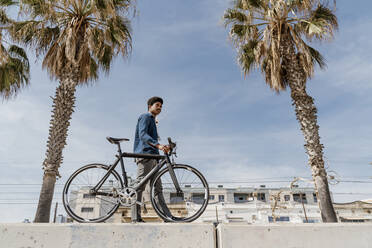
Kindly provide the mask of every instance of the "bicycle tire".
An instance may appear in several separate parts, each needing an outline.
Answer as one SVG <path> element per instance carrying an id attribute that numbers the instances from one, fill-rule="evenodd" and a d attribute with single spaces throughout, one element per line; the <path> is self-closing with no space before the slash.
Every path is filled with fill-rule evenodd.
<path id="1" fill-rule="evenodd" d="M 188 165 L 180 164 L 176 164 L 172 166 L 178 182 L 183 192 L 183 196 L 178 196 L 170 176 L 168 167 L 157 173 L 151 183 L 151 203 L 156 213 L 166 222 L 192 222 L 201 216 L 207 207 L 209 199 L 209 187 L 207 182 L 203 175 L 196 169 Z M 159 193 L 163 194 L 164 199 L 164 193 L 169 194 L 169 195 L 163 203 L 167 206 L 162 208 L 160 200 L 156 199 L 156 197 Z M 187 181 L 190 176 L 194 176 L 194 184 Z M 156 184 L 161 185 L 161 192 L 156 188 Z M 192 214 L 190 210 L 194 207 L 198 209 L 194 210 Z M 188 172 L 189 174 L 188 178 L 184 175 Z M 176 197 L 172 199 L 172 195 L 176 194 Z M 201 187 L 197 188 L 199 184 Z"/>
<path id="2" fill-rule="evenodd" d="M 63 191 L 62 198 L 64 207 L 69 216 L 76 221 L 84 223 L 96 223 L 105 221 L 113 215 L 120 205 L 120 203 L 117 198 L 106 196 L 96 195 L 92 195 L 89 193 L 89 189 L 93 188 L 107 172 L 109 167 L 102 164 L 89 164 L 82 167 L 73 173 L 66 182 Z M 119 189 L 123 188 L 123 183 L 121 178 L 115 170 L 112 170 L 109 177 L 101 188 L 103 192 L 112 190 L 112 187 L 116 187 Z M 93 180 L 89 181 L 89 169 L 91 174 L 96 173 Z M 94 216 L 93 218 L 89 217 L 91 212 L 99 216 Z M 94 209 L 99 205 L 99 209 Z M 87 182 L 83 181 L 87 178 Z M 111 189 L 107 188 L 111 186 Z M 77 201 L 74 204 L 73 201 Z"/>

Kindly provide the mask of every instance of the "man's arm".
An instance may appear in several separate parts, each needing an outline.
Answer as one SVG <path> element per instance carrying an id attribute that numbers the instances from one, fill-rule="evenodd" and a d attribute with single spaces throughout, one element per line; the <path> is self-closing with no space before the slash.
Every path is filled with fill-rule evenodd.
<path id="1" fill-rule="evenodd" d="M 168 146 L 159 144 L 157 140 L 153 139 L 147 132 L 147 129 L 149 125 L 151 120 L 150 117 L 145 116 L 141 116 L 139 120 L 139 137 L 142 141 L 143 143 L 148 144 L 149 142 L 154 145 L 157 149 L 161 150 L 167 153 L 169 152 L 169 148 Z"/>
<path id="2" fill-rule="evenodd" d="M 143 143 L 148 144 L 149 142 L 154 145 L 156 146 L 159 145 L 158 141 L 152 138 L 147 132 L 148 127 L 150 124 L 150 117 L 145 116 L 141 116 L 139 120 L 139 137 Z"/>

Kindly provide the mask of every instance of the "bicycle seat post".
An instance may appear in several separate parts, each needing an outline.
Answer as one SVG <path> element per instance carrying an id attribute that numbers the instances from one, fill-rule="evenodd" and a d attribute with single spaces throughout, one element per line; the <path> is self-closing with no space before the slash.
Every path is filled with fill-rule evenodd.
<path id="1" fill-rule="evenodd" d="M 120 144 L 118 141 L 117 146 L 118 144 L 118 151 L 120 157 L 122 153 Z"/>
<path id="2" fill-rule="evenodd" d="M 127 176 L 124 165 L 123 156 L 122 158 L 122 153 L 121 149 L 120 142 L 117 143 L 118 147 L 118 157 L 120 160 L 121 167 L 122 171 L 122 174 L 124 182 L 124 186 L 127 187 L 128 187 L 128 183 Z"/>

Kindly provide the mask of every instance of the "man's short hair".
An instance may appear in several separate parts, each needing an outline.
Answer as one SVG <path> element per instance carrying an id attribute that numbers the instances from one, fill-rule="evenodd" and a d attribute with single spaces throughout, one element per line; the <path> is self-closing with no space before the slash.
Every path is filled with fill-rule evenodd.
<path id="1" fill-rule="evenodd" d="M 150 100 L 149 98 L 147 103 L 148 107 L 151 106 L 157 102 L 161 102 L 159 103 L 163 104 L 163 99 L 159 97 L 155 96 L 153 97 L 150 98 Z"/>

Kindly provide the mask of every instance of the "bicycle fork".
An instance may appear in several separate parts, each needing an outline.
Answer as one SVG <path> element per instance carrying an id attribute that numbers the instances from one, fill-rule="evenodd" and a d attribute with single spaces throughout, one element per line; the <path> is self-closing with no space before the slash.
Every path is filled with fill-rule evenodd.
<path id="1" fill-rule="evenodd" d="M 169 157 L 167 155 L 167 165 L 171 178 L 176 189 L 176 195 L 179 196 L 183 196 L 183 191 L 181 189 L 176 176 L 172 166 L 172 162 L 171 164 Z"/>

